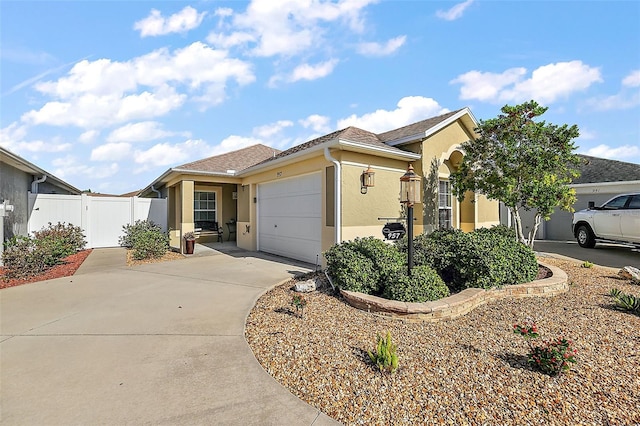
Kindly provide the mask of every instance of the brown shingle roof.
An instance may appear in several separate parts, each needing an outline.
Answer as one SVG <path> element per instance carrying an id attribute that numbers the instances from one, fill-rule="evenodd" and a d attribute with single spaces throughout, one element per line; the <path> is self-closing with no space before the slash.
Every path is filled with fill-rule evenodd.
<path id="1" fill-rule="evenodd" d="M 280 151 L 262 144 L 255 145 L 220 155 L 214 156 L 177 166 L 176 169 L 197 171 L 201 172 L 224 173 L 230 170 L 240 171 L 259 163 L 280 153 Z"/>
<path id="2" fill-rule="evenodd" d="M 378 137 L 381 141 L 387 143 L 396 140 L 411 136 L 425 133 L 426 131 L 461 111 L 461 109 L 441 115 L 417 122 L 403 127 L 379 134 Z"/>
<path id="3" fill-rule="evenodd" d="M 401 153 L 406 153 L 406 151 L 387 145 L 380 140 L 376 134 L 356 127 L 351 126 L 344 129 L 336 131 L 304 143 L 295 146 L 283 151 L 274 157 L 266 159 L 261 163 L 284 157 L 303 151 L 332 140 L 340 140 L 354 142 L 361 144 L 369 145 L 381 148 L 390 151 L 397 151 Z"/>

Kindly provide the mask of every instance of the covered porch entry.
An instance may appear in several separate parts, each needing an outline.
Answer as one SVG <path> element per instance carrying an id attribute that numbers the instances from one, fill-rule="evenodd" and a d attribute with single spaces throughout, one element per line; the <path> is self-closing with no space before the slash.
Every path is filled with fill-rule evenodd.
<path id="1" fill-rule="evenodd" d="M 204 243 L 230 241 L 236 242 L 237 206 L 237 196 L 238 184 L 232 181 L 228 182 L 221 181 L 211 182 L 200 180 L 183 180 L 167 188 L 168 210 L 168 223 L 171 248 L 184 253 L 185 249 L 184 235 L 188 232 L 194 232 L 197 237 L 196 243 Z"/>

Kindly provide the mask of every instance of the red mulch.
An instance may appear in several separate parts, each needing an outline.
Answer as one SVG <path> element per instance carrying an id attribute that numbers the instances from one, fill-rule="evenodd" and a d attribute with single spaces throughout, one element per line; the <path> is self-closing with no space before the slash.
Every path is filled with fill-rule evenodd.
<path id="1" fill-rule="evenodd" d="M 4 280 L 4 270 L 0 267 L 0 289 L 17 286 L 30 283 L 58 278 L 72 276 L 93 250 L 87 249 L 62 259 L 63 263 L 55 266 L 38 275 L 27 278 Z"/>

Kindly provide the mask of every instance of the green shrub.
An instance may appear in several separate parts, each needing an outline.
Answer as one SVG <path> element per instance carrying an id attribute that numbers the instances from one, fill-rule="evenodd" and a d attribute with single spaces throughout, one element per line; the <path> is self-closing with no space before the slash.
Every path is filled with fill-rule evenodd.
<path id="1" fill-rule="evenodd" d="M 132 246 L 134 259 L 139 260 L 162 257 L 167 251 L 169 247 L 169 240 L 167 235 L 158 230 L 147 230 L 135 234 L 136 235 L 133 247 Z"/>
<path id="2" fill-rule="evenodd" d="M 37 275 L 52 266 L 62 263 L 62 259 L 83 249 L 87 243 L 80 227 L 69 224 L 59 222 L 54 225 L 50 223 L 39 231 L 34 232 L 32 237 L 16 236 L 5 243 L 5 249 L 2 257 L 5 270 L 4 278 L 25 278 Z"/>
<path id="3" fill-rule="evenodd" d="M 516 240 L 514 232 L 508 228 L 499 226 L 490 229 L 482 228 L 470 233 L 465 233 L 459 230 L 439 230 L 427 235 L 419 235 L 414 240 L 414 264 L 431 266 L 445 282 L 452 292 L 457 292 L 467 288 L 488 288 L 532 281 L 537 276 L 538 266 L 533 250 Z M 406 253 L 407 249 L 406 240 L 398 244 L 399 249 Z"/>
<path id="4" fill-rule="evenodd" d="M 368 351 L 368 354 L 371 360 L 378 368 L 380 372 L 387 371 L 393 374 L 398 367 L 398 357 L 396 353 L 397 347 L 392 341 L 391 334 L 388 330 L 385 338 L 379 334 L 377 336 L 377 341 L 375 351 Z"/>
<path id="5" fill-rule="evenodd" d="M 391 275 L 384 289 L 383 297 L 389 299 L 407 302 L 422 302 L 435 300 L 449 296 L 449 289 L 437 273 L 431 267 L 424 265 L 413 267 L 410 278 L 405 270 L 398 270 L 395 274 Z"/>
<path id="6" fill-rule="evenodd" d="M 384 284 L 390 274 L 402 267 L 403 257 L 395 247 L 373 237 L 357 238 L 353 241 L 348 241 L 335 245 L 324 253 L 327 263 L 327 268 L 335 283 L 338 288 L 346 290 L 378 295 L 382 292 Z"/>
<path id="7" fill-rule="evenodd" d="M 60 263 L 62 259 L 75 253 L 80 250 L 84 249 L 86 245 L 85 237 L 81 228 L 73 225 L 59 222 L 54 225 L 50 222 L 47 227 L 43 227 L 40 231 L 35 231 L 33 241 L 36 247 L 35 250 L 40 252 L 44 257 L 44 263 L 49 266 L 53 266 Z"/>
<path id="8" fill-rule="evenodd" d="M 131 249 L 136 245 L 136 241 L 147 232 L 157 232 L 162 234 L 162 230 L 160 226 L 149 220 L 138 220 L 133 224 L 128 224 L 123 226 L 123 235 L 119 237 L 119 245 L 126 248 Z"/>
<path id="9" fill-rule="evenodd" d="M 4 278 L 8 279 L 17 278 L 25 278 L 37 275 L 46 270 L 48 265 L 45 262 L 45 256 L 38 250 L 32 238 L 21 236 L 15 236 L 4 243 L 4 251 L 2 256 L 4 271 Z"/>

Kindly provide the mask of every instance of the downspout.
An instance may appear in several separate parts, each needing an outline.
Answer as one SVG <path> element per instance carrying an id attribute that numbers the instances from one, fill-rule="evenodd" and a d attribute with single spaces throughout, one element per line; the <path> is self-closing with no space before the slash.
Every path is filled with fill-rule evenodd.
<path id="1" fill-rule="evenodd" d="M 31 185 L 31 193 L 33 194 L 37 194 L 38 192 L 38 185 L 39 183 L 43 183 L 47 179 L 47 175 L 43 175 L 40 179 L 34 179 L 34 180 Z"/>
<path id="2" fill-rule="evenodd" d="M 157 194 L 157 198 L 161 198 L 161 193 L 160 191 L 155 189 L 153 184 L 152 186 L 151 184 L 151 191 L 155 192 Z"/>
<path id="3" fill-rule="evenodd" d="M 335 168 L 335 203 L 334 201 L 335 209 L 335 219 L 334 223 L 335 229 L 335 243 L 338 244 L 342 242 L 341 239 L 341 163 L 331 156 L 328 146 L 324 150 L 324 155 L 326 160 L 334 164 Z"/>

